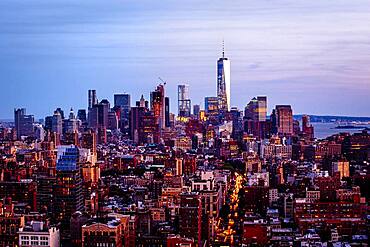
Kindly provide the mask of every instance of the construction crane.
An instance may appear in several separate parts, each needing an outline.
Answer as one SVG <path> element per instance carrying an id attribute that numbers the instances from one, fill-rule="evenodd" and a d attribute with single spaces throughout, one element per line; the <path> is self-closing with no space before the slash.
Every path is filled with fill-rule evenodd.
<path id="1" fill-rule="evenodd" d="M 157 78 L 162 82 L 163 82 L 164 86 L 168 83 L 165 81 L 160 77 Z"/>

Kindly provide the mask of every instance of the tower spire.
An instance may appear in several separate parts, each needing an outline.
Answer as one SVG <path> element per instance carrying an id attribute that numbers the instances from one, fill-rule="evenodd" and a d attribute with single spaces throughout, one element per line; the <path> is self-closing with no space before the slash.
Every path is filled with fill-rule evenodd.
<path id="1" fill-rule="evenodd" d="M 225 43 L 223 38 L 222 47 L 222 56 L 224 59 L 225 55 L 224 57 L 225 53 Z"/>

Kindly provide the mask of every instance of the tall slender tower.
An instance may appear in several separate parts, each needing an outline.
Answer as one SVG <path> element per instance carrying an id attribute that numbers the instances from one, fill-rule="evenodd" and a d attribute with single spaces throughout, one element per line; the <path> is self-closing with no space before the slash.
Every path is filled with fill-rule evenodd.
<path id="1" fill-rule="evenodd" d="M 224 111 L 230 111 L 230 60 L 227 58 L 225 56 L 224 44 L 223 43 L 223 48 L 222 57 L 218 59 L 217 64 L 217 96 L 219 100 L 219 110 Z"/>
<path id="2" fill-rule="evenodd" d="M 93 107 L 94 105 L 98 103 L 97 97 L 96 94 L 96 90 L 88 90 L 88 107 L 89 109 Z"/>

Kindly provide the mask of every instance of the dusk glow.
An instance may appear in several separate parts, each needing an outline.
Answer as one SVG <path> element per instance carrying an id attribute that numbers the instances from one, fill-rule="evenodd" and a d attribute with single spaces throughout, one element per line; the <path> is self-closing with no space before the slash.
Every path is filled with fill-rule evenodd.
<path id="1" fill-rule="evenodd" d="M 262 247 L 299 246 L 331 247 L 368 246 L 370 229 L 370 0 L 157 0 L 0 0 L 0 247 Z"/>
<path id="2" fill-rule="evenodd" d="M 143 94 L 148 97 L 150 88 L 157 85 L 159 76 L 168 82 L 167 90 L 172 102 L 171 110 L 175 111 L 176 86 L 180 83 L 187 83 L 190 87 L 190 95 L 194 103 L 204 104 L 204 96 L 216 94 L 216 72 L 215 61 L 221 55 L 223 38 L 226 45 L 226 54 L 231 60 L 231 106 L 244 107 L 251 97 L 262 94 L 269 96 L 269 107 L 280 103 L 293 104 L 296 113 L 369 116 L 370 90 L 370 2 L 366 0 L 308 1 L 285 0 L 281 1 L 258 0 L 229 2 L 225 1 L 145 1 L 91 0 L 87 1 L 61 0 L 46 1 L 34 0 L 1 0 L 0 5 L 0 72 L 2 81 L 0 118 L 12 118 L 12 108 L 25 106 L 38 117 L 51 113 L 50 109 L 58 106 L 79 108 L 86 107 L 86 89 L 97 88 L 101 99 L 110 97 L 115 92 L 128 92 L 136 100 Z M 30 92 L 35 97 L 26 97 Z"/>

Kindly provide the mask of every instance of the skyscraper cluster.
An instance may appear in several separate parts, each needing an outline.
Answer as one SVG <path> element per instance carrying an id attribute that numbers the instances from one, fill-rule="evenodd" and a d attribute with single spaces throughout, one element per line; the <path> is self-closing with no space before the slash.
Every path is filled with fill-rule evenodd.
<path id="1" fill-rule="evenodd" d="M 231 106 L 230 77 L 230 61 L 223 52 L 217 63 L 215 95 L 205 95 L 204 106 L 192 103 L 189 85 L 182 83 L 177 86 L 177 115 L 170 112 L 170 101 L 165 83 L 160 83 L 145 97 L 145 93 L 133 104 L 129 93 L 113 94 L 113 101 L 98 98 L 97 90 L 87 91 L 87 108 L 64 112 L 62 108 L 53 109 L 43 120 L 37 121 L 22 108 L 14 110 L 14 123 L 0 123 L 0 246 L 166 246 L 367 246 L 369 223 L 368 216 L 369 194 L 370 135 L 366 130 L 353 134 L 343 132 L 323 139 L 316 138 L 310 115 L 294 116 L 291 105 L 276 105 L 269 113 L 267 96 L 257 96 L 247 100 L 243 110 Z"/>

